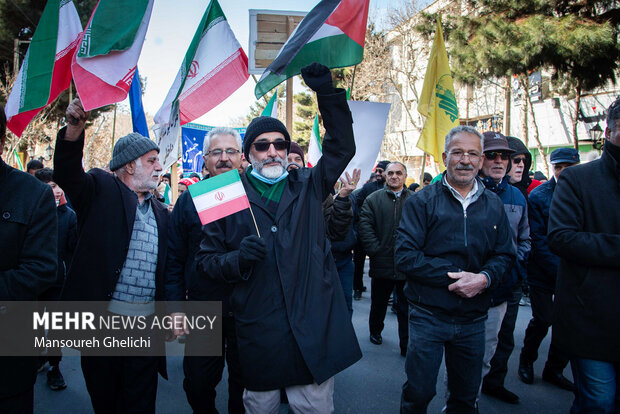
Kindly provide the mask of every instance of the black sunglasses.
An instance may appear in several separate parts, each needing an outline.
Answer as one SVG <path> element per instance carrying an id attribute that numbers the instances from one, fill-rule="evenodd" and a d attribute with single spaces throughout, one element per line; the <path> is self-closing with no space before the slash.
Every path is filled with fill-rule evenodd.
<path id="1" fill-rule="evenodd" d="M 254 142 L 253 144 L 257 152 L 264 152 L 268 151 L 272 143 L 276 151 L 286 150 L 288 151 L 290 147 L 290 141 L 280 140 L 281 141 L 276 141 L 270 142 L 266 141 Z"/>
<path id="2" fill-rule="evenodd" d="M 510 154 L 506 152 L 498 152 L 493 151 L 489 152 L 485 152 L 485 158 L 490 160 L 494 160 L 499 156 L 503 160 L 507 160 L 510 158 Z"/>

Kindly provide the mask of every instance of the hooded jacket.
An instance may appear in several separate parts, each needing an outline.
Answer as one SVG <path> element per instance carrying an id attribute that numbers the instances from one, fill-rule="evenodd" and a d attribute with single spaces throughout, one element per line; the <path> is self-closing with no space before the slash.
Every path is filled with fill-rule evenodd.
<path id="1" fill-rule="evenodd" d="M 512 157 L 523 154 L 525 157 L 525 162 L 524 169 L 521 181 L 513 184 L 512 185 L 518 189 L 523 195 L 527 200 L 528 194 L 528 188 L 532 182 L 532 180 L 529 176 L 528 173 L 531 168 L 532 162 L 532 158 L 531 154 L 528 149 L 519 138 L 508 136 L 506 138 L 508 142 L 510 148 L 516 151 L 510 156 Z M 508 165 L 512 165 L 511 163 Z"/>

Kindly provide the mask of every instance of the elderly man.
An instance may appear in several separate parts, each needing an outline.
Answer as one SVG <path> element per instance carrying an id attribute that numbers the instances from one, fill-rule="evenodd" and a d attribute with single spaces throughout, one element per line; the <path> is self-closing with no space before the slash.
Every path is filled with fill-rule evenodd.
<path id="1" fill-rule="evenodd" d="M 187 332 L 186 354 L 183 364 L 185 379 L 183 385 L 189 402 L 195 412 L 206 413 L 216 413 L 215 402 L 216 392 L 215 388 L 221 379 L 225 362 L 228 366 L 228 413 L 244 413 L 242 398 L 243 388 L 241 380 L 234 320 L 229 302 L 232 286 L 223 281 L 207 278 L 202 278 L 194 265 L 194 259 L 202 237 L 202 225 L 189 191 L 179 197 L 170 218 L 168 237 L 168 253 L 166 283 L 166 300 L 171 301 L 183 301 L 187 298 L 194 301 L 222 301 L 223 306 L 222 311 L 223 319 L 222 356 L 193 356 L 195 347 L 200 347 L 203 339 L 200 331 L 191 332 L 187 330 L 175 331 L 176 336 Z M 222 127 L 211 130 L 204 139 L 203 150 L 204 164 L 210 177 L 238 168 L 241 160 L 241 138 L 238 132 L 231 128 Z M 181 313 L 184 309 L 172 309 Z"/>
<path id="2" fill-rule="evenodd" d="M 3 313 L 10 311 L 11 306 L 7 301 L 34 301 L 56 281 L 57 259 L 57 224 L 56 207 L 51 187 L 42 183 L 31 175 L 19 171 L 9 166 L 0 158 L 0 187 L 6 196 L 0 198 L 0 301 L 2 301 Z M 33 411 L 33 388 L 40 363 L 37 357 L 5 357 L 0 357 L 0 413 L 26 413 Z M 0 156 L 3 154 L 6 140 L 6 120 L 4 108 L 0 105 Z M 5 347 L 12 342 L 13 332 L 6 328 L 5 322 L 0 316 L 0 339 Z"/>
<path id="3" fill-rule="evenodd" d="M 155 314 L 155 300 L 164 300 L 164 276 L 167 242 L 168 209 L 152 197 L 151 191 L 156 188 L 161 168 L 158 158 L 159 147 L 152 141 L 135 132 L 121 137 L 115 145 L 109 167 L 113 175 L 95 167 L 86 174 L 82 168 L 84 129 L 89 113 L 84 111 L 80 101 L 76 99 L 68 105 L 66 113 L 69 124 L 58 132 L 54 162 L 54 181 L 62 187 L 71 200 L 77 214 L 79 226 L 78 242 L 62 295 L 62 300 L 109 301 L 108 311 L 114 314 L 130 316 Z M 82 369 L 94 411 L 100 413 L 127 411 L 154 412 L 158 372 L 165 376 L 165 358 L 152 356 L 94 357 L 82 355 Z M 154 337 L 155 347 L 163 348 L 163 340 Z"/>
<path id="4" fill-rule="evenodd" d="M 617 303 L 620 291 L 620 99 L 616 99 L 608 109 L 605 147 L 601 158 L 583 165 L 568 168 L 560 174 L 550 208 L 548 241 L 551 251 L 560 257 L 554 303 L 554 333 L 558 346 L 569 355 L 575 383 L 575 399 L 570 413 L 617 413 L 620 407 L 620 314 Z"/>
<path id="5" fill-rule="evenodd" d="M 406 295 L 410 306 L 409 317 L 409 341 L 406 360 L 407 380 L 403 387 L 401 413 L 424 413 L 436 392 L 436 379 L 445 348 L 450 397 L 447 401 L 447 412 L 474 413 L 481 376 L 485 337 L 485 321 L 491 298 L 491 289 L 500 284 L 504 272 L 514 261 L 515 251 L 512 243 L 510 225 L 499 197 L 484 187 L 477 175 L 483 161 L 483 140 L 481 134 L 470 126 L 458 126 L 446 135 L 443 159 L 447 169 L 440 183 L 430 186 L 408 199 L 404 207 L 395 248 L 396 269 L 407 275 Z"/>
<path id="6" fill-rule="evenodd" d="M 504 382 L 507 371 L 508 360 L 514 348 L 514 332 L 522 290 L 521 284 L 526 278 L 525 266 L 530 249 L 529 230 L 526 199 L 516 187 L 510 184 L 511 178 L 507 173 L 511 170 L 511 155 L 514 151 L 502 133 L 489 131 L 484 133 L 484 160 L 479 174 L 486 188 L 499 196 L 502 201 L 511 229 L 511 240 L 517 254 L 517 260 L 515 266 L 506 269 L 503 283 L 493 293 L 485 327 L 485 356 L 483 360 L 483 374 L 482 392 L 506 402 L 515 404 L 519 402 L 519 397 L 505 388 Z"/>
<path id="7" fill-rule="evenodd" d="M 337 271 L 326 237 L 322 203 L 355 153 L 351 116 L 344 91 L 333 89 L 330 70 L 316 63 L 302 69 L 302 75 L 307 85 L 316 92 L 326 131 L 321 159 L 313 169 L 303 168 L 286 172 L 287 152 L 291 137 L 282 122 L 270 117 L 259 117 L 252 120 L 244 138 L 244 154 L 251 164 L 241 179 L 252 207 L 203 226 L 203 238 L 197 260 L 202 276 L 232 283 L 231 305 L 234 313 L 243 382 L 246 388 L 243 400 L 248 413 L 279 413 L 280 388 L 285 389 L 291 408 L 296 412 L 333 412 L 334 375 L 357 361 L 361 354 L 349 316 Z"/>
<path id="8" fill-rule="evenodd" d="M 532 237 L 532 249 L 528 264 L 528 280 L 531 301 L 532 317 L 525 332 L 524 342 L 520 357 L 520 361 L 518 375 L 525 384 L 532 384 L 534 379 L 533 364 L 538 356 L 538 349 L 552 323 L 553 296 L 555 289 L 559 258 L 550 252 L 547 239 L 549 211 L 556 184 L 560 174 L 564 169 L 578 164 L 580 160 L 579 153 L 575 148 L 560 148 L 553 151 L 550 156 L 550 161 L 553 167 L 554 176 L 548 181 L 533 189 L 528 200 L 529 218 Z M 569 361 L 569 357 L 557 345 L 552 337 L 546 364 L 542 376 L 544 380 L 564 389 L 573 390 L 573 384 L 562 374 Z"/>
<path id="9" fill-rule="evenodd" d="M 364 202 L 360 216 L 359 229 L 359 236 L 370 259 L 371 295 L 371 306 L 369 320 L 370 341 L 374 344 L 379 345 L 383 343 L 381 334 L 384 327 L 384 320 L 390 296 L 395 290 L 398 321 L 398 327 L 400 351 L 402 356 L 406 355 L 408 339 L 408 327 L 407 322 L 408 308 L 406 299 L 404 295 L 405 275 L 394 268 L 394 247 L 396 231 L 400 222 L 403 206 L 408 198 L 413 194 L 404 186 L 407 176 L 406 166 L 399 162 L 393 162 L 387 165 L 386 172 L 386 187 L 369 195 Z"/>

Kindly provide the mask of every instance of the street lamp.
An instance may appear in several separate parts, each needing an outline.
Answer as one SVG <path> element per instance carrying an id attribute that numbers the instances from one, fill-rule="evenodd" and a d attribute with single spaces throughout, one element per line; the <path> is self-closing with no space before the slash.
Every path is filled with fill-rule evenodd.
<path id="1" fill-rule="evenodd" d="M 588 131 L 593 142 L 592 146 L 596 149 L 600 149 L 601 147 L 600 139 L 603 133 L 603 131 L 599 124 L 598 123 Z"/>
<path id="2" fill-rule="evenodd" d="M 52 148 L 50 144 L 48 144 L 48 146 L 45 150 L 45 160 L 47 161 L 51 160 L 54 153 L 54 149 Z"/>

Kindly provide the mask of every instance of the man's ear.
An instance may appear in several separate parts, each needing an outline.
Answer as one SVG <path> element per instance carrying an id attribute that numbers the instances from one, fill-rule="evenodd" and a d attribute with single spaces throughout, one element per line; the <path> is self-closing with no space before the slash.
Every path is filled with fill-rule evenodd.
<path id="1" fill-rule="evenodd" d="M 132 161 L 126 164 L 125 169 L 125 170 L 128 174 L 133 175 L 135 172 L 136 168 L 136 164 L 135 160 Z"/>

